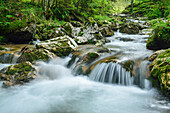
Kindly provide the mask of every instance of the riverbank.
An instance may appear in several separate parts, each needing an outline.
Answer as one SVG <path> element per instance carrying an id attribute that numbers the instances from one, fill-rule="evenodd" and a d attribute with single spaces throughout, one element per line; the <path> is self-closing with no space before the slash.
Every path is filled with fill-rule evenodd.
<path id="1" fill-rule="evenodd" d="M 47 18 L 41 11 L 38 4 L 28 4 L 31 6 L 21 10 L 17 10 L 18 3 L 14 9 L 7 8 L 7 7 L 1 10 L 5 16 L 4 20 L 11 20 L 10 22 L 5 21 L 1 27 L 3 33 L 1 42 L 2 46 L 0 54 L 0 68 L 2 68 L 0 71 L 0 101 L 0 108 L 4 113 L 8 113 L 12 110 L 17 113 L 23 111 L 26 113 L 33 112 L 37 113 L 44 112 L 51 113 L 55 112 L 78 113 L 87 112 L 96 113 L 125 112 L 134 113 L 139 112 L 168 113 L 170 109 L 168 97 L 169 98 L 170 86 L 169 63 L 170 54 L 169 49 L 169 23 L 168 19 L 157 19 L 149 20 L 145 17 L 133 17 L 129 14 L 120 14 L 110 15 L 105 18 L 97 18 L 94 16 L 89 16 L 88 18 L 80 16 L 83 20 L 73 18 L 68 21 L 62 21 L 55 18 Z M 33 13 L 28 9 L 33 7 Z M 165 49 L 167 50 L 156 51 L 161 49 Z M 27 3 L 23 3 L 23 8 Z M 113 109 L 113 106 L 119 106 L 117 107 Z M 134 105 L 138 105 L 134 109 Z M 8 105 L 10 109 L 6 109 Z M 23 11 L 25 11 L 25 17 L 23 12 Z M 158 88 L 160 92 L 155 89 Z M 37 105 L 31 104 L 32 102 Z"/>

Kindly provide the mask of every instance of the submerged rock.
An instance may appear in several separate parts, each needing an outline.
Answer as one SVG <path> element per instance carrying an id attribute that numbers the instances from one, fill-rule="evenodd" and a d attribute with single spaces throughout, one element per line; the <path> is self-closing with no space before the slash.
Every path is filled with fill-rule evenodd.
<path id="1" fill-rule="evenodd" d="M 98 53 L 94 52 L 90 52 L 86 54 L 83 59 L 83 62 L 89 63 L 93 61 L 100 56 Z"/>
<path id="2" fill-rule="evenodd" d="M 151 78 L 153 85 L 161 89 L 161 92 L 166 95 L 170 97 L 170 49 L 168 49 L 166 50 L 157 56 L 154 60 L 150 65 L 151 74 Z"/>
<path id="3" fill-rule="evenodd" d="M 86 64 L 89 64 L 96 60 L 96 59 L 101 55 L 96 52 L 89 52 L 86 54 L 82 57 L 81 57 L 74 68 L 75 70 L 76 68 L 77 74 L 82 74 L 86 75 L 89 71 L 89 65 Z"/>
<path id="4" fill-rule="evenodd" d="M 36 78 L 37 72 L 36 68 L 29 62 L 27 61 L 28 62 L 23 62 L 19 64 L 8 66 L 10 67 L 3 68 L 0 72 L 0 80 L 6 81 L 3 83 L 3 87 L 7 87 L 12 86 L 18 84 L 23 84 L 25 82 L 29 82 L 31 80 Z"/>

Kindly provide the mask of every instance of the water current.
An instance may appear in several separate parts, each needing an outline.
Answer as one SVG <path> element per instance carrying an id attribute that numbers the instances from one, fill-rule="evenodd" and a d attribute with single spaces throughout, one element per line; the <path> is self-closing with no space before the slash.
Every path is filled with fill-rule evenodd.
<path id="1" fill-rule="evenodd" d="M 160 95 L 158 91 L 154 88 L 141 88 L 137 85 L 133 84 L 130 80 L 125 82 L 121 77 L 119 84 L 114 83 L 109 81 L 108 79 L 108 83 L 102 83 L 106 79 L 101 77 L 101 80 L 93 79 L 97 75 L 92 70 L 90 77 L 84 76 L 85 75 L 74 76 L 71 68 L 67 68 L 67 64 L 72 57 L 67 57 L 63 59 L 59 58 L 54 59 L 47 63 L 43 62 L 37 63 L 36 67 L 38 68 L 39 72 L 36 79 L 24 85 L 20 86 L 11 87 L 6 89 L 0 87 L 0 113 L 170 113 L 170 104 L 168 100 L 164 97 Z M 145 46 L 146 44 L 147 35 L 129 35 L 116 32 L 115 36 L 107 38 L 111 40 L 111 42 L 104 45 L 108 48 L 114 53 L 112 54 L 118 53 L 119 59 L 120 62 L 125 60 L 132 59 L 142 59 L 140 68 L 142 69 L 138 72 L 143 74 L 147 71 L 145 63 L 145 59 L 154 52 L 147 50 Z M 129 78 L 129 72 L 125 72 L 116 76 L 120 76 L 123 74 L 124 78 Z M 106 68 L 108 65 L 104 63 L 96 66 L 96 67 L 100 67 L 102 65 Z M 1 64 L 0 67 L 1 68 L 8 66 L 10 64 Z M 110 63 L 109 65 L 115 67 L 115 64 Z M 107 78 L 114 78 L 112 76 L 108 76 Z M 112 74 L 114 70 L 110 70 Z M 117 67 L 121 67 L 118 64 Z"/>

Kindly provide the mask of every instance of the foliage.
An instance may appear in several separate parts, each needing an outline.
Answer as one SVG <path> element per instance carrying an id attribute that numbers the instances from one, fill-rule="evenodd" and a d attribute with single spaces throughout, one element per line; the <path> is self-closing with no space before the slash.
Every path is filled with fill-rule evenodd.
<path id="1" fill-rule="evenodd" d="M 150 64 L 151 74 L 151 79 L 153 83 L 153 86 L 155 86 L 159 88 L 160 88 L 162 93 L 168 96 L 170 96 L 170 84 L 169 79 L 170 81 L 169 77 L 170 71 L 169 67 L 170 63 L 169 61 L 170 55 L 170 49 L 167 49 L 167 50 L 156 57 L 156 59 Z"/>
<path id="2" fill-rule="evenodd" d="M 134 5 L 133 12 L 131 12 L 131 5 L 130 5 L 122 12 L 124 13 L 132 13 L 132 15 L 139 16 L 146 16 L 150 19 L 161 18 L 163 17 L 168 18 L 170 14 L 169 11 L 170 11 L 169 2 L 168 0 L 138 0 L 138 2 L 134 3 Z"/>
<path id="3" fill-rule="evenodd" d="M 42 14 L 38 12 L 41 11 L 39 7 L 26 2 L 22 3 L 24 2 L 17 2 L 15 3 L 11 2 L 9 3 L 5 3 L 1 4 L 0 11 L 0 34 L 3 35 L 5 34 L 21 28 L 25 26 L 26 26 L 26 22 L 32 21 L 34 20 L 35 22 L 35 17 L 39 17 L 36 15 Z"/>
<path id="4" fill-rule="evenodd" d="M 168 26 L 165 25 L 167 24 L 161 24 L 157 26 L 155 27 L 157 28 L 155 28 L 153 33 L 151 37 L 148 39 L 147 44 L 148 45 L 146 45 L 148 49 L 156 50 L 161 49 L 163 49 L 170 48 L 170 27 Z"/>
<path id="5" fill-rule="evenodd" d="M 168 25 L 169 27 L 170 23 L 168 20 L 164 20 L 157 18 L 159 19 L 153 19 L 150 21 L 149 21 L 152 28 L 154 29 L 159 26 L 168 27 L 169 29 Z"/>
<path id="6" fill-rule="evenodd" d="M 106 21 L 104 20 L 110 21 L 112 19 L 110 18 L 106 15 L 100 15 L 102 14 L 98 15 L 94 15 L 94 19 L 97 21 L 101 20 L 99 21 Z"/>
<path id="7" fill-rule="evenodd" d="M 5 50 L 5 48 L 1 46 L 0 45 L 0 50 Z"/>

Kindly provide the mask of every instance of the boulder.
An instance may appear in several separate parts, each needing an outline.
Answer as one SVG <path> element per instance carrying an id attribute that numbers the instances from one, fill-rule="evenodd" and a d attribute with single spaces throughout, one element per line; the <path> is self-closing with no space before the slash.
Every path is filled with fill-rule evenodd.
<path id="1" fill-rule="evenodd" d="M 169 27 L 159 26 L 156 28 L 155 27 L 153 34 L 151 36 L 147 41 L 147 46 L 146 44 L 147 49 L 156 50 L 162 49 L 166 49 L 170 48 L 170 31 Z"/>
<path id="2" fill-rule="evenodd" d="M 74 28 L 71 23 L 68 22 L 66 23 L 61 27 L 64 28 L 65 31 L 67 35 L 71 37 L 72 35 L 73 30 Z"/>
<path id="3" fill-rule="evenodd" d="M 98 53 L 94 52 L 90 52 L 86 54 L 83 59 L 83 62 L 88 63 L 90 63 L 100 56 Z"/>
<path id="4" fill-rule="evenodd" d="M 78 44 L 95 44 L 99 42 L 99 40 L 104 40 L 103 35 L 102 36 L 101 32 L 95 32 L 93 33 L 86 33 L 81 36 L 77 36 L 75 39 L 75 40 L 77 43 Z"/>
<path id="5" fill-rule="evenodd" d="M 18 63 L 27 61 L 32 62 L 37 60 L 48 61 L 50 59 L 54 58 L 56 55 L 55 54 L 51 52 L 46 49 L 32 49 L 26 48 L 26 49 L 22 51 L 22 53 L 17 60 Z"/>
<path id="6" fill-rule="evenodd" d="M 101 27 L 99 30 L 103 36 L 103 37 L 107 37 L 112 36 L 114 35 L 114 31 L 112 30 L 110 26 L 103 26 L 105 27 Z"/>
<path id="7" fill-rule="evenodd" d="M 112 30 L 116 31 L 121 28 L 120 27 L 120 26 L 119 22 L 115 21 L 116 22 L 113 22 L 110 26 Z"/>
<path id="8" fill-rule="evenodd" d="M 79 44 L 94 44 L 99 40 L 103 39 L 103 35 L 102 34 L 99 30 L 98 25 L 95 23 L 86 23 L 84 27 L 80 29 L 79 30 L 78 34 L 73 36 L 75 37 L 74 40 Z"/>
<path id="9" fill-rule="evenodd" d="M 36 44 L 36 48 L 39 49 L 45 49 L 55 54 L 56 55 L 62 57 L 60 56 L 65 56 L 69 55 L 72 51 L 74 51 L 77 46 L 78 46 L 74 40 L 68 36 L 61 36 L 63 37 L 59 37 L 44 41 L 40 42 L 41 43 Z"/>
<path id="10" fill-rule="evenodd" d="M 89 52 L 82 57 L 80 59 L 77 63 L 75 67 L 73 68 L 76 70 L 77 74 L 87 74 L 89 71 L 89 66 L 85 64 L 90 64 L 91 63 L 100 56 L 97 52 Z"/>
<path id="11" fill-rule="evenodd" d="M 5 37 L 9 38 L 8 39 L 8 42 L 11 42 L 17 44 L 26 44 L 33 40 L 34 38 L 33 39 L 33 34 L 26 30 L 17 30 L 13 32 L 5 35 Z"/>
<path id="12" fill-rule="evenodd" d="M 166 95 L 170 97 L 170 49 L 168 49 L 166 50 L 157 56 L 154 60 L 150 65 L 150 69 L 151 77 L 150 77 L 152 81 L 153 85 L 154 86 L 160 88 L 161 92 Z"/>
<path id="13" fill-rule="evenodd" d="M 33 40 L 34 40 L 34 36 L 33 35 L 35 34 L 36 30 L 36 25 L 34 24 L 26 25 L 26 22 L 24 21 L 19 21 L 15 23 L 11 23 L 9 28 L 7 28 L 5 32 L 6 32 L 4 35 L 9 43 L 10 42 L 17 44 L 24 44 L 28 43 Z"/>
<path id="14" fill-rule="evenodd" d="M 72 21 L 71 24 L 75 27 L 82 27 L 83 26 L 81 22 L 77 21 Z"/>
<path id="15" fill-rule="evenodd" d="M 52 38 L 66 35 L 65 31 L 61 28 L 55 28 L 53 29 L 49 29 L 51 30 L 44 29 L 42 33 L 38 34 L 40 38 L 39 39 L 43 41 L 43 40 L 52 39 Z"/>
<path id="16" fill-rule="evenodd" d="M 12 86 L 18 84 L 22 84 L 26 82 L 30 82 L 28 81 L 35 79 L 37 74 L 37 70 L 36 69 L 31 63 L 27 61 L 28 62 L 23 62 L 18 64 L 9 66 L 10 67 L 3 68 L 0 72 L 0 80 L 5 81 L 3 84 L 3 87 L 7 87 Z"/>
<path id="17" fill-rule="evenodd" d="M 164 50 L 159 50 L 155 52 L 148 58 L 149 61 L 153 61 L 157 56 L 166 51 Z"/>
<path id="18" fill-rule="evenodd" d="M 134 34 L 138 34 L 139 32 L 139 24 L 134 22 L 129 22 L 131 23 L 125 23 L 120 27 L 120 31 L 121 33 Z"/>
<path id="19" fill-rule="evenodd" d="M 37 27 L 37 31 L 35 35 L 35 39 L 41 40 L 44 41 L 42 40 L 52 39 L 52 38 L 66 35 L 65 31 L 66 32 L 63 28 L 54 28 L 50 27 L 46 28 L 47 27 L 43 26 L 45 24 L 41 24 L 36 26 L 39 26 Z"/>
<path id="20" fill-rule="evenodd" d="M 105 40 L 104 39 L 102 40 L 97 40 L 96 44 L 95 45 L 95 46 L 100 47 L 101 47 L 105 44 Z"/>

